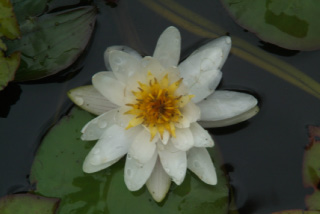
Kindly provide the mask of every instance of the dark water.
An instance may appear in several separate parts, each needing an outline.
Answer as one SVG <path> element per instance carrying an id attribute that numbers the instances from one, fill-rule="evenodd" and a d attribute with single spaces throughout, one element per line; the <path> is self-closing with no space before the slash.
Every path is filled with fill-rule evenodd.
<path id="1" fill-rule="evenodd" d="M 229 89 L 243 90 L 256 95 L 260 101 L 261 110 L 258 115 L 246 122 L 231 127 L 209 130 L 213 134 L 217 145 L 221 150 L 236 196 L 236 203 L 241 214 L 262 214 L 289 209 L 305 209 L 304 196 L 312 191 L 303 187 L 301 172 L 304 148 L 308 142 L 306 126 L 312 124 L 320 124 L 320 100 L 264 70 L 249 63 L 236 56 L 231 54 L 223 68 L 224 75 L 220 88 Z M 0 93 L 0 192 L 0 196 L 8 194 L 26 191 L 31 188 L 28 182 L 28 176 L 34 155 L 43 135 L 73 106 L 66 96 L 66 92 L 75 87 L 89 83 L 91 77 L 94 73 L 104 70 L 103 53 L 106 47 L 113 45 L 127 45 L 133 47 L 141 53 L 151 55 L 159 35 L 166 27 L 174 24 L 166 18 L 149 9 L 138 0 L 120 0 L 118 6 L 114 8 L 109 7 L 102 1 L 94 2 L 99 10 L 96 28 L 90 44 L 85 53 L 73 68 L 64 73 L 45 80 L 26 84 L 11 83 L 6 90 Z M 319 66 L 320 51 L 308 52 L 288 51 L 260 42 L 258 38 L 243 29 L 233 22 L 217 0 L 208 0 L 199 2 L 181 0 L 176 2 L 222 27 L 232 36 L 240 37 L 255 46 L 267 51 L 272 55 L 294 66 L 320 83 Z M 182 57 L 186 56 L 199 44 L 208 39 L 195 35 L 181 26 L 175 25 L 180 29 L 182 37 Z"/>

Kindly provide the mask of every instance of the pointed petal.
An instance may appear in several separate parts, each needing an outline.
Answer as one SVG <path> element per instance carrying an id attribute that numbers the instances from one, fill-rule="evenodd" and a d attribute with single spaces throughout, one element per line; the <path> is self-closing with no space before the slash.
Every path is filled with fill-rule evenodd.
<path id="1" fill-rule="evenodd" d="M 125 181 L 127 188 L 131 191 L 136 191 L 140 189 L 146 182 L 150 176 L 152 172 L 156 162 L 157 158 L 158 155 L 156 151 L 155 151 L 151 159 L 147 163 L 143 164 L 139 163 L 138 161 L 134 159 L 129 156 L 127 156 L 125 167 L 124 171 L 125 171 L 124 175 Z"/>
<path id="2" fill-rule="evenodd" d="M 125 86 L 122 82 L 118 81 L 112 72 L 100 72 L 95 74 L 92 78 L 92 82 L 94 87 L 105 97 L 113 103 L 119 106 L 123 106 L 124 104 L 124 94 Z"/>
<path id="3" fill-rule="evenodd" d="M 161 163 L 165 171 L 172 179 L 177 185 L 180 185 L 183 181 L 185 177 L 186 172 L 187 164 L 186 152 L 178 149 L 173 146 L 172 142 L 169 141 L 167 145 L 161 150 L 160 148 L 158 151 Z"/>
<path id="4" fill-rule="evenodd" d="M 160 36 L 158 40 L 157 45 L 154 52 L 153 57 L 159 61 L 161 63 L 163 67 L 167 68 L 171 66 L 177 66 L 180 58 L 181 40 L 181 38 L 180 33 L 178 29 L 172 26 L 166 29 Z"/>
<path id="5" fill-rule="evenodd" d="M 140 64 L 140 60 L 136 59 L 136 57 L 122 51 L 119 51 L 115 50 L 110 52 L 109 57 L 110 65 L 113 72 L 117 79 L 126 84 L 129 78 L 130 79 L 136 72 L 140 72 L 141 68 Z"/>
<path id="6" fill-rule="evenodd" d="M 188 150 L 194 145 L 193 138 L 192 134 L 189 128 L 185 128 L 181 129 L 182 128 L 177 128 L 175 131 L 176 137 L 171 137 L 171 141 L 176 148 L 183 151 L 187 151 Z"/>
<path id="7" fill-rule="evenodd" d="M 180 70 L 181 75 L 184 79 L 184 83 L 190 88 L 197 82 L 200 76 L 201 72 L 213 70 L 218 70 L 218 68 L 222 60 L 222 50 L 219 48 L 208 48 L 190 56 L 185 60 L 178 66 Z"/>
<path id="8" fill-rule="evenodd" d="M 222 75 L 221 71 L 217 70 L 210 70 L 206 71 L 202 71 L 199 76 L 198 79 L 194 79 L 195 83 L 190 87 L 190 94 L 194 95 L 194 99 L 193 97 L 192 99 L 193 102 L 198 103 L 207 97 L 214 92 L 215 88 L 218 86 L 220 81 L 222 77 Z"/>
<path id="9" fill-rule="evenodd" d="M 193 172 L 203 181 L 208 184 L 213 185 L 217 184 L 217 177 L 214 165 L 213 164 L 210 156 L 206 148 L 193 148 L 188 151 L 188 168 Z"/>
<path id="10" fill-rule="evenodd" d="M 115 124 L 114 118 L 116 113 L 117 113 L 118 109 L 114 109 L 104 113 L 90 121 L 82 128 L 81 132 L 83 133 L 81 137 L 82 140 L 87 141 L 96 140 L 100 138 L 107 128 L 108 128 Z"/>
<path id="11" fill-rule="evenodd" d="M 221 69 L 225 62 L 227 58 L 231 48 L 232 42 L 231 43 L 231 38 L 228 36 L 224 36 L 217 38 L 206 44 L 202 46 L 198 49 L 192 53 L 192 55 L 202 51 L 209 48 L 220 48 L 222 51 L 222 59 L 218 67 L 218 69 Z"/>
<path id="12" fill-rule="evenodd" d="M 168 191 L 171 184 L 171 179 L 168 175 L 164 170 L 159 159 L 158 157 L 158 159 L 152 173 L 147 182 L 146 185 L 150 193 L 154 199 L 155 201 L 160 202 L 164 199 Z"/>
<path id="13" fill-rule="evenodd" d="M 234 117 L 216 121 L 200 121 L 198 122 L 202 127 L 207 128 L 223 127 L 236 124 L 247 120 L 256 115 L 259 111 L 259 107 L 257 106 L 254 107 L 243 113 Z"/>
<path id="14" fill-rule="evenodd" d="M 200 121 L 219 121 L 235 117 L 244 113 L 254 108 L 257 104 L 257 99 L 251 95 L 245 93 L 230 91 L 226 91 L 220 90 L 222 91 L 217 91 L 198 104 L 201 110 L 201 116 Z"/>
<path id="15" fill-rule="evenodd" d="M 125 130 L 121 126 L 113 125 L 105 131 L 101 137 L 93 148 L 89 153 L 86 158 L 84 162 L 84 166 L 89 166 L 93 165 L 98 166 L 112 161 L 121 157 L 128 152 L 129 146 L 131 145 L 132 137 L 136 135 L 139 129 Z M 84 172 L 88 172 L 93 170 L 84 168 Z"/>
<path id="16" fill-rule="evenodd" d="M 208 132 L 208 131 L 202 128 L 197 122 L 191 124 L 190 129 L 192 133 L 194 141 L 194 146 L 197 147 L 212 147 L 214 146 L 214 142 L 212 138 Z"/>
<path id="17" fill-rule="evenodd" d="M 99 115 L 106 112 L 110 110 L 118 107 L 118 106 L 114 104 L 107 99 L 92 86 L 94 85 L 85 85 L 87 86 L 83 86 L 72 89 L 68 92 L 68 97 L 77 105 L 81 108 L 93 114 L 98 115 Z"/>
<path id="18" fill-rule="evenodd" d="M 117 162 L 122 158 L 122 156 L 118 158 L 108 162 L 104 163 L 105 164 L 95 165 L 91 164 L 89 161 L 85 161 L 83 164 L 83 171 L 87 173 L 93 173 L 107 168 Z"/>
<path id="19" fill-rule="evenodd" d="M 155 144 L 158 139 L 159 138 L 154 138 L 152 139 L 154 140 L 150 141 L 151 136 L 149 132 L 145 129 L 141 129 L 143 130 L 135 137 L 133 142 L 129 150 L 128 155 L 137 160 L 139 163 L 144 164 L 149 161 L 152 157 L 154 153 L 156 148 L 156 144 Z"/>
<path id="20" fill-rule="evenodd" d="M 105 65 L 107 69 L 107 70 L 111 70 L 110 61 L 109 63 L 109 58 L 110 52 L 115 50 L 122 51 L 131 55 L 138 60 L 140 60 L 142 58 L 140 54 L 138 52 L 131 48 L 126 46 L 109 46 L 104 53 L 104 57 Z"/>

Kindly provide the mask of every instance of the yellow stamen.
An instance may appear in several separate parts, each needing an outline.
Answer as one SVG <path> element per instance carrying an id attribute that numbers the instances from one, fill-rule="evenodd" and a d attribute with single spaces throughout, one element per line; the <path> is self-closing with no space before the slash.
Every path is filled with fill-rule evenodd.
<path id="1" fill-rule="evenodd" d="M 190 101 L 193 96 L 191 95 L 186 95 L 184 96 L 176 94 L 176 91 L 179 87 L 183 79 L 181 79 L 169 85 L 169 79 L 167 73 L 160 81 L 148 70 L 147 79 L 147 84 L 142 83 L 138 82 L 139 86 L 136 91 L 132 91 L 132 93 L 136 98 L 134 103 L 125 104 L 132 108 L 128 111 L 123 114 L 130 114 L 136 116 L 132 119 L 131 119 L 126 129 L 128 129 L 136 126 L 142 124 L 149 129 L 152 141 L 155 136 L 158 132 L 162 140 L 163 134 L 165 130 L 169 132 L 171 136 L 175 137 L 175 126 L 174 124 L 179 122 L 181 114 L 180 109 L 184 106 Z"/>

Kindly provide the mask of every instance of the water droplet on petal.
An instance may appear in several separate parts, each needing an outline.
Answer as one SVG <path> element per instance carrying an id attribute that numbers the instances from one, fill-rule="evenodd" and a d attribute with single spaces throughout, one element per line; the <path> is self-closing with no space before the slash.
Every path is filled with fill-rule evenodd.
<path id="1" fill-rule="evenodd" d="M 132 177 L 132 170 L 131 169 L 127 169 L 126 172 L 126 173 L 128 177 Z"/>
<path id="2" fill-rule="evenodd" d="M 74 98 L 74 102 L 75 104 L 80 106 L 84 104 L 84 102 L 83 98 L 79 96 L 75 96 Z"/>
<path id="3" fill-rule="evenodd" d="M 99 128 L 105 128 L 107 126 L 107 122 L 105 121 L 99 121 L 99 125 L 98 123 Z"/>
<path id="4" fill-rule="evenodd" d="M 193 163 L 194 167 L 198 168 L 199 166 L 200 168 L 200 164 L 199 161 L 195 160 Z"/>

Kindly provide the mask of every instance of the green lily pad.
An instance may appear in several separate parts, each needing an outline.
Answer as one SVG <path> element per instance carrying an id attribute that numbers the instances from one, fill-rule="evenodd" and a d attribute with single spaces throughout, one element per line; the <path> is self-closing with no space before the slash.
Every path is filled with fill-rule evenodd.
<path id="1" fill-rule="evenodd" d="M 15 80 L 20 81 L 35 80 L 52 75 L 68 67 L 76 60 L 86 47 L 92 33 L 94 27 L 96 16 L 96 9 L 90 6 L 86 6 L 61 12 L 43 15 L 38 18 L 34 18 L 26 19 L 24 22 L 20 23 L 20 27 L 22 34 L 21 40 L 7 41 L 8 50 L 11 52 L 17 51 L 21 51 L 21 64 L 16 74 Z"/>
<path id="2" fill-rule="evenodd" d="M 0 213 L 3 214 L 55 214 L 59 203 L 59 200 L 54 198 L 48 198 L 35 195 L 31 194 L 14 194 L 16 195 L 11 195 L 0 198 Z"/>
<path id="3" fill-rule="evenodd" d="M 306 197 L 306 203 L 307 207 L 311 210 L 316 210 L 320 211 L 320 193 L 319 189 L 320 179 L 320 163 L 319 159 L 320 155 L 320 143 L 319 139 L 320 135 L 320 127 L 314 126 L 310 126 L 309 129 L 309 139 L 310 143 L 306 149 L 304 156 L 303 171 L 303 175 L 304 183 L 306 187 L 311 187 L 315 190 L 313 194 Z"/>
<path id="4" fill-rule="evenodd" d="M 87 174 L 82 171 L 82 164 L 87 154 L 96 142 L 85 142 L 80 140 L 80 131 L 85 124 L 95 116 L 76 107 L 54 127 L 48 133 L 43 140 L 41 145 L 37 153 L 32 167 L 30 179 L 32 183 L 36 183 L 36 193 L 49 197 L 61 198 L 58 214 L 85 214 L 108 213 L 114 214 L 133 213 L 159 213 L 168 214 L 185 213 L 189 214 L 202 213 L 215 213 L 224 214 L 228 213 L 229 201 L 229 191 L 228 184 L 223 172 L 219 168 L 220 164 L 215 157 L 215 164 L 217 169 L 218 179 L 218 185 L 212 186 L 206 184 L 202 182 L 194 175 L 190 173 L 187 174 L 184 182 L 179 186 L 172 184 L 166 199 L 160 203 L 155 202 L 145 187 L 136 192 L 130 192 L 127 188 L 124 182 L 124 159 L 104 170 L 91 174 Z M 209 150 L 217 158 L 217 150 Z"/>
<path id="5" fill-rule="evenodd" d="M 303 0 L 294 0 L 290 1 L 284 0 L 262 0 L 258 1 L 252 0 L 221 0 L 225 7 L 238 24 L 251 31 L 257 34 L 257 36 L 263 40 L 288 49 L 299 50 L 314 50 L 320 48 L 320 15 L 319 10 L 320 6 L 320 2 L 316 0 L 305 1 Z"/>
<path id="6" fill-rule="evenodd" d="M 19 23 L 23 23 L 25 21 L 29 19 L 32 19 L 37 16 L 44 12 L 45 9 L 47 5 L 48 0 L 11 0 L 11 1 L 13 5 L 16 16 Z"/>
<path id="7" fill-rule="evenodd" d="M 20 33 L 18 24 L 11 4 L 10 1 L 4 0 L 0 0 L 0 37 L 4 36 L 10 39 L 15 39 L 20 37 Z M 14 52 L 10 57 L 6 57 L 3 51 L 8 50 L 5 44 L 0 38 L 0 90 L 7 86 L 8 82 L 13 80 L 17 69 L 20 63 L 20 52 Z"/>

